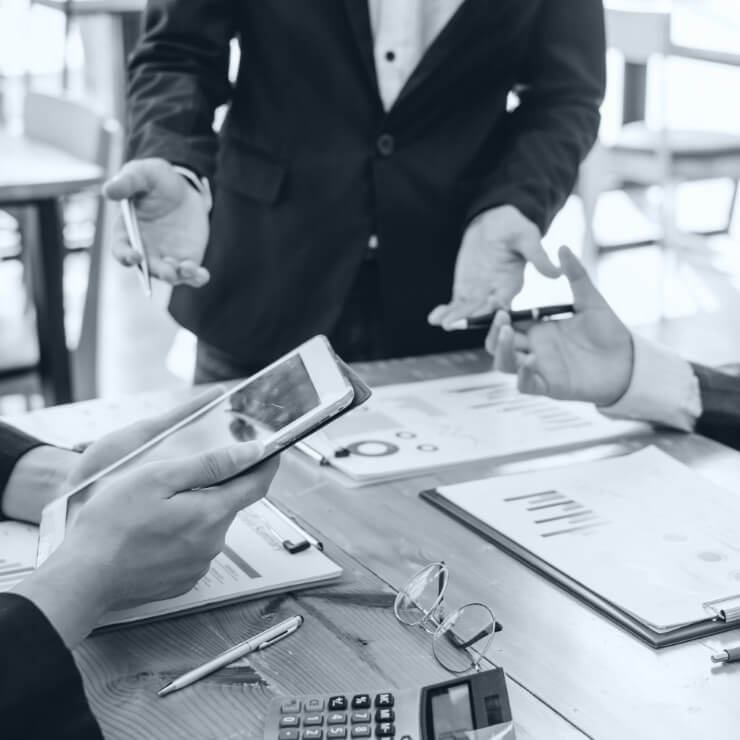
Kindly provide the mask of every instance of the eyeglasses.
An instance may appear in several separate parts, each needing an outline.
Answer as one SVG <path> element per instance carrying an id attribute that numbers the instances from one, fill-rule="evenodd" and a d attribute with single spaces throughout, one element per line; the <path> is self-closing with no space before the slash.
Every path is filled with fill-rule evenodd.
<path id="1" fill-rule="evenodd" d="M 442 561 L 428 565 L 418 572 L 397 594 L 394 605 L 394 614 L 400 622 L 408 626 L 420 626 L 428 633 L 433 635 L 433 655 L 441 666 L 455 674 L 465 673 L 471 669 L 480 670 L 480 665 L 493 640 L 495 633 L 502 629 L 489 607 L 479 602 L 468 603 L 446 615 L 444 596 L 448 583 L 448 569 Z"/>

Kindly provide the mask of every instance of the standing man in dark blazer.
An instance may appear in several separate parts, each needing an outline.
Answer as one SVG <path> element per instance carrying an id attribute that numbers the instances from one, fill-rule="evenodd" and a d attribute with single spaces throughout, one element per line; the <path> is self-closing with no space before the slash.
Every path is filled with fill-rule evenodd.
<path id="1" fill-rule="evenodd" d="M 557 275 L 539 240 L 572 189 L 579 165 L 595 140 L 604 85 L 604 36 L 602 0 L 261 0 L 148 0 L 144 36 L 130 63 L 130 160 L 106 189 L 112 199 L 134 196 L 154 275 L 176 286 L 169 309 L 175 318 L 199 337 L 197 380 L 247 374 L 316 333 L 327 333 L 341 353 L 354 360 L 442 351 L 480 343 L 482 336 L 448 335 L 435 326 L 509 302 L 521 287 L 524 265 L 531 261 L 543 274 Z M 242 54 L 235 86 L 228 83 L 230 41 L 239 39 Z M 139 258 L 121 236 L 114 249 L 120 262 L 133 266 Z M 214 109 L 230 101 L 230 108 L 219 135 L 213 132 Z"/>

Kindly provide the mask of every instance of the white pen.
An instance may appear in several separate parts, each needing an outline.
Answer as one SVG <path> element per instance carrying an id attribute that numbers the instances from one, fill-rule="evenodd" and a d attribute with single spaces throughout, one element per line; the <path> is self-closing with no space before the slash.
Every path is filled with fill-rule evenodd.
<path id="1" fill-rule="evenodd" d="M 141 235 L 134 209 L 130 199 L 122 199 L 120 204 L 123 220 L 129 241 L 132 247 L 140 256 L 141 260 L 137 266 L 137 273 L 139 276 L 146 295 L 151 298 L 152 292 L 151 276 L 149 267 L 148 258 Z"/>
<path id="2" fill-rule="evenodd" d="M 186 687 L 217 670 L 252 652 L 264 649 L 276 643 L 297 631 L 305 619 L 298 614 L 225 651 L 203 665 L 189 671 L 175 679 L 158 691 L 158 695 L 162 697 Z"/>

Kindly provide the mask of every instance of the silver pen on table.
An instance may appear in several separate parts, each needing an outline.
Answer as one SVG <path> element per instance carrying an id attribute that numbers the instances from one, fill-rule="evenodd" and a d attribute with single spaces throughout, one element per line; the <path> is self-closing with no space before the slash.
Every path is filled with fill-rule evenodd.
<path id="1" fill-rule="evenodd" d="M 221 668 L 250 653 L 264 649 L 276 643 L 297 631 L 305 619 L 298 614 L 230 648 L 204 664 L 189 671 L 175 679 L 158 691 L 158 695 L 162 697 L 191 685 L 204 677 Z"/>
<path id="2" fill-rule="evenodd" d="M 714 663 L 727 663 L 740 661 L 740 646 L 736 646 L 723 649 L 717 653 L 711 656 L 711 661 Z"/>
<path id="3" fill-rule="evenodd" d="M 141 235 L 137 219 L 131 199 L 124 199 L 120 201 L 122 216 L 129 241 L 133 249 L 140 255 L 141 259 L 137 266 L 137 273 L 139 276 L 146 295 L 151 298 L 152 294 L 152 285 L 148 257 Z"/>

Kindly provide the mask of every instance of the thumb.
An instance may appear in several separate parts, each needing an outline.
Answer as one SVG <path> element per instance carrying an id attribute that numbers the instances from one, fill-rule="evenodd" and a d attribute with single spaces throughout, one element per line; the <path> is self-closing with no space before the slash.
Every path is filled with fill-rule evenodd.
<path id="1" fill-rule="evenodd" d="M 580 310 L 591 307 L 600 307 L 604 305 L 605 301 L 592 282 L 584 266 L 567 246 L 562 246 L 559 251 L 559 257 L 562 269 L 568 280 L 573 293 L 575 307 Z"/>
<path id="2" fill-rule="evenodd" d="M 561 274 L 561 270 L 554 264 L 545 251 L 539 240 L 526 243 L 521 249 L 522 254 L 537 270 L 541 274 L 546 277 L 553 278 L 558 278 Z"/>
<path id="3" fill-rule="evenodd" d="M 155 464 L 162 479 L 166 481 L 171 492 L 179 492 L 216 485 L 245 471 L 259 461 L 263 453 L 263 446 L 257 442 L 248 442 L 214 450 L 189 458 L 184 458 Z"/>
<path id="4" fill-rule="evenodd" d="M 163 176 L 162 166 L 166 164 L 162 161 L 153 159 L 144 159 L 142 160 L 133 160 L 126 163 L 116 175 L 103 185 L 103 192 L 106 197 L 115 201 L 131 198 L 151 192 Z"/>

